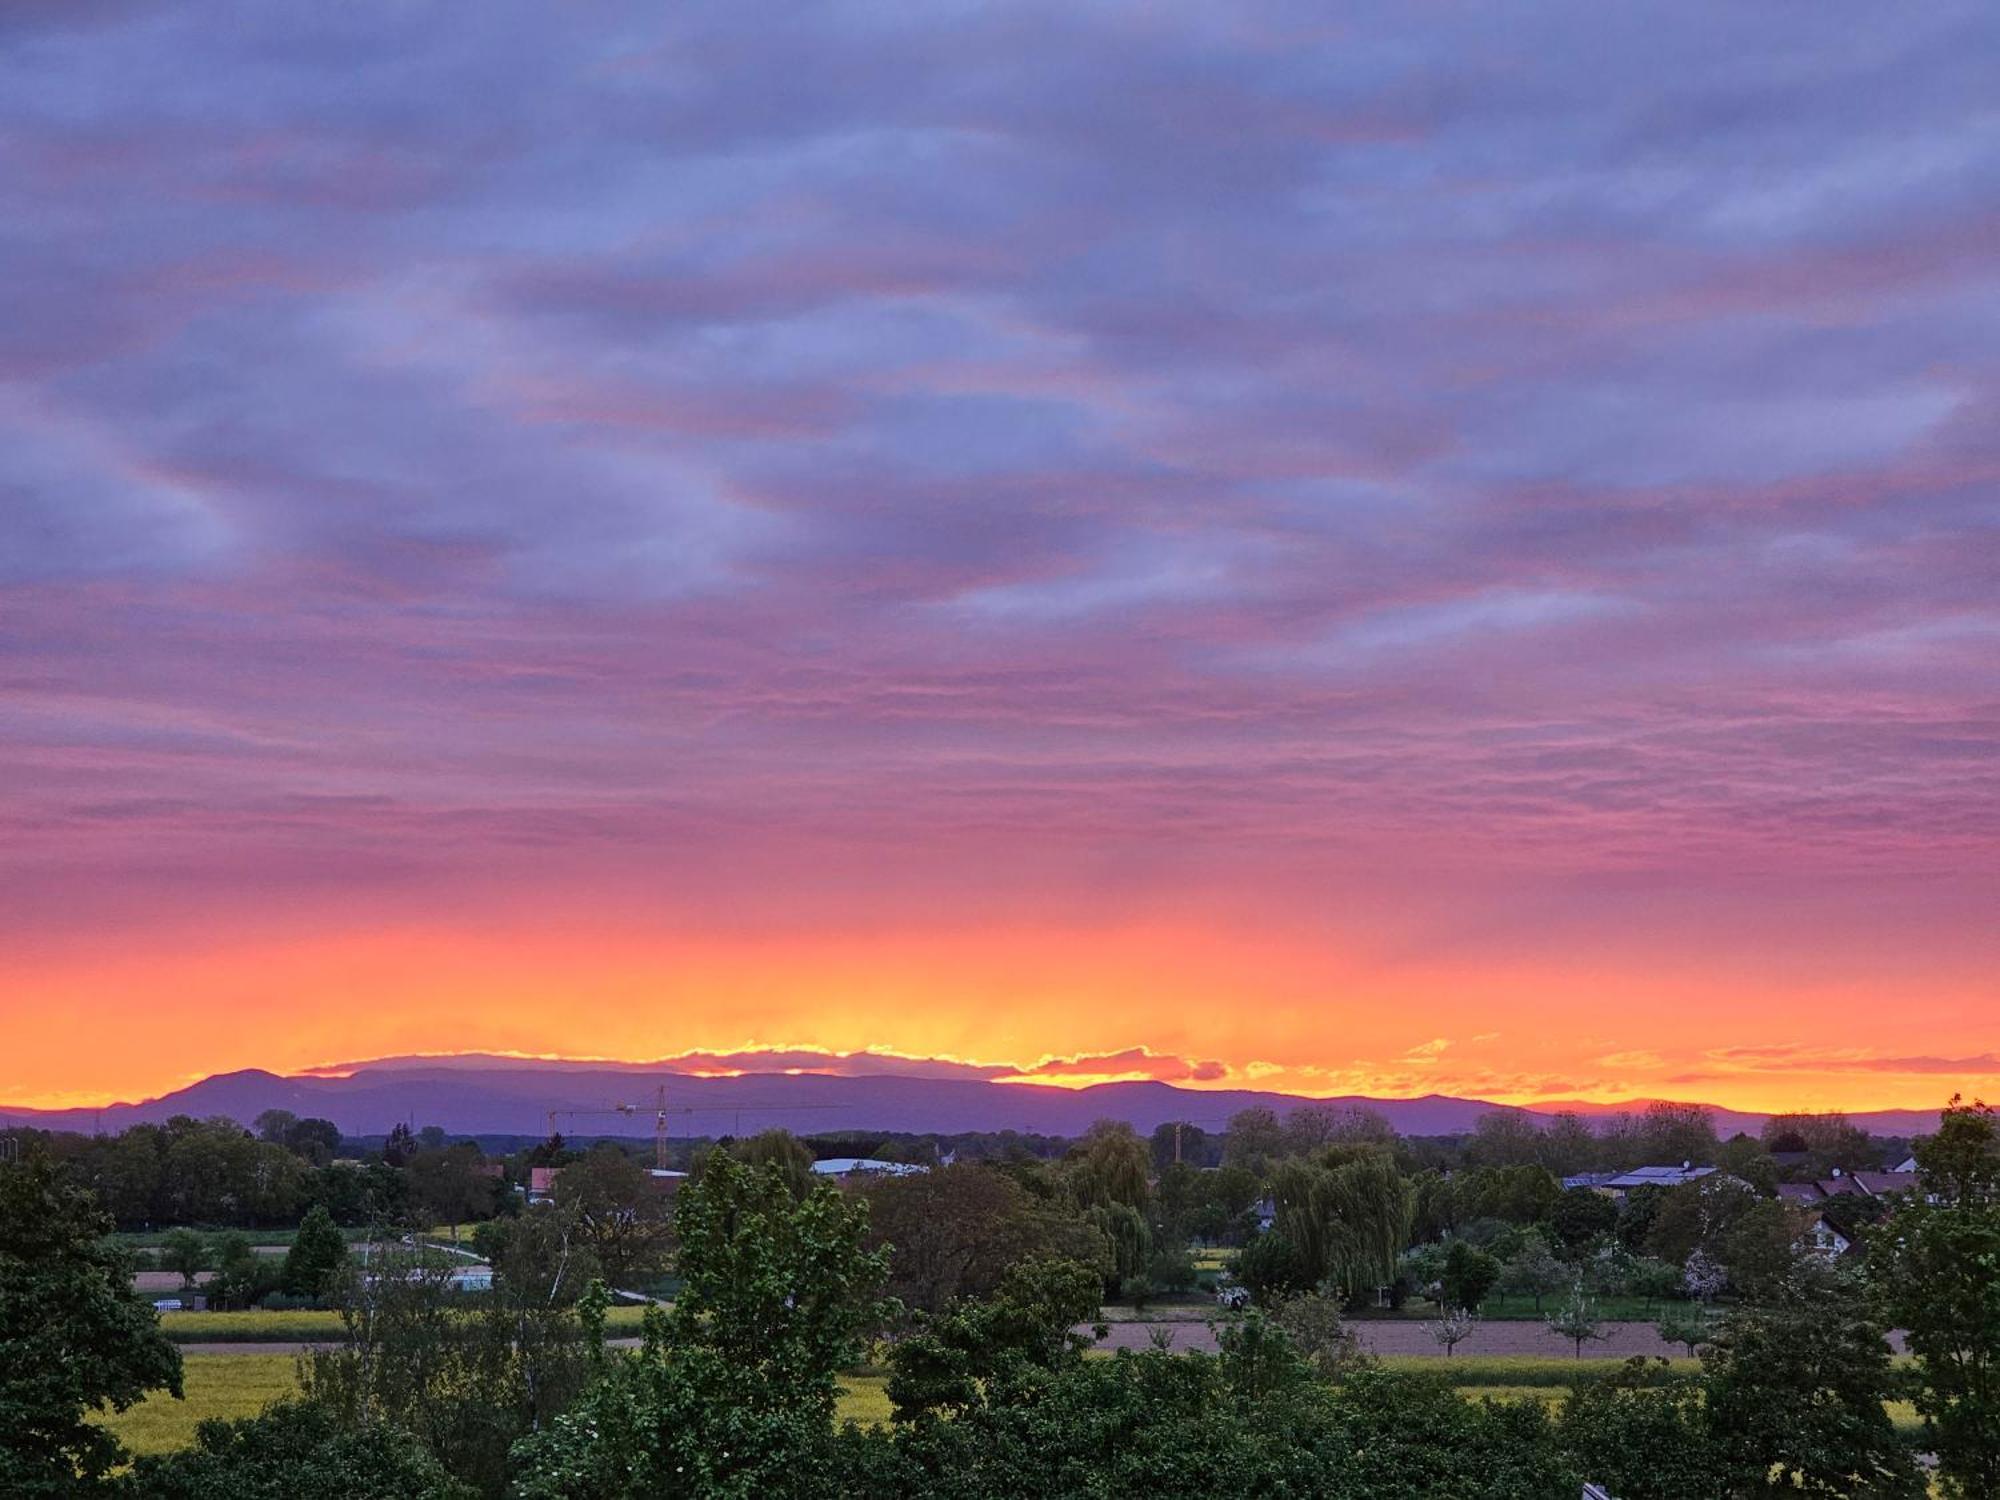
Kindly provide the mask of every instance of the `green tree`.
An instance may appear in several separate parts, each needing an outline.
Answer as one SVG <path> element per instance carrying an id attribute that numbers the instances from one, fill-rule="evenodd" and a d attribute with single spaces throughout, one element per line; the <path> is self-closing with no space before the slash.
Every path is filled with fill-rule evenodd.
<path id="1" fill-rule="evenodd" d="M 348 1261 L 346 1241 L 326 1208 L 316 1204 L 306 1214 L 285 1257 L 281 1274 L 283 1289 L 291 1296 L 321 1298 L 330 1292 Z"/>
<path id="2" fill-rule="evenodd" d="M 20 1162 L 0 1164 L 0 1494 L 25 1500 L 90 1494 L 125 1455 L 115 1437 L 86 1418 L 99 1409 L 122 1411 L 156 1388 L 181 1395 L 181 1359 L 160 1330 L 156 1313 L 132 1291 L 130 1260 L 104 1242 L 112 1223 L 88 1193 L 74 1184 L 38 1150 Z"/>
<path id="3" fill-rule="evenodd" d="M 1561 1288 L 1575 1273 L 1559 1259 L 1540 1235 L 1531 1234 L 1524 1237 L 1521 1247 L 1501 1265 L 1496 1285 L 1505 1294 L 1533 1297 L 1536 1314 L 1541 1314 L 1544 1296 Z"/>
<path id="4" fill-rule="evenodd" d="M 632 1157 L 614 1145 L 602 1144 L 562 1170 L 555 1184 L 555 1207 L 573 1227 L 578 1244 L 590 1251 L 607 1282 L 616 1289 L 665 1268 L 672 1243 L 673 1223 L 671 1204 L 644 1169 Z M 712 1170 L 725 1151 L 712 1153 L 703 1171 Z M 791 1172 L 776 1167 L 790 1188 L 796 1184 Z"/>
<path id="5" fill-rule="evenodd" d="M 1974 1497 L 2000 1495 L 2000 1138 L 1992 1108 L 1979 1104 L 1964 1106 L 1956 1097 L 1943 1114 L 1937 1134 L 1917 1144 L 1918 1191 L 1902 1198 L 1889 1220 L 1868 1235 L 1871 1272 L 1885 1316 L 1904 1329 L 1921 1378 L 1916 1404 L 1926 1423 L 1927 1440 L 1938 1455 L 1940 1483 L 1948 1495 Z"/>
<path id="6" fill-rule="evenodd" d="M 312 1355 L 304 1376 L 305 1395 L 351 1433 L 384 1426 L 410 1434 L 450 1473 L 485 1496 L 501 1495 L 509 1479 L 509 1450 L 518 1439 L 544 1428 L 585 1384 L 587 1352 L 578 1307 L 595 1262 L 569 1244 L 559 1214 L 540 1212 L 521 1219 L 495 1263 L 495 1292 L 471 1307 L 450 1286 L 450 1270 L 415 1248 L 374 1247 L 366 1275 L 347 1274 L 339 1285 L 342 1342 Z"/>
<path id="7" fill-rule="evenodd" d="M 884 1256 L 864 1249 L 866 1202 L 823 1183 L 803 1200 L 795 1199 L 781 1169 L 749 1167 L 718 1151 L 695 1182 L 680 1192 L 676 1217 L 683 1288 L 671 1311 L 649 1310 L 644 1347 L 636 1357 L 615 1363 L 550 1429 L 521 1444 L 515 1493 L 522 1500 L 619 1500 L 638 1495 L 733 1500 L 838 1494 L 832 1427 L 837 1372 L 861 1357 L 860 1334 L 883 1316 L 876 1294 L 886 1270 Z"/>
<path id="8" fill-rule="evenodd" d="M 1398 1258 L 1407 1241 L 1413 1207 L 1410 1189 L 1384 1151 L 1370 1149 L 1335 1166 L 1289 1160 L 1274 1169 L 1270 1186 L 1277 1211 L 1276 1228 L 1296 1251 L 1313 1286 L 1326 1282 L 1349 1299 L 1395 1281 Z"/>
<path id="9" fill-rule="evenodd" d="M 476 1144 L 463 1142 L 441 1147 L 422 1147 L 411 1153 L 404 1168 L 413 1207 L 422 1215 L 425 1227 L 437 1222 L 450 1225 L 455 1233 L 459 1223 L 491 1216 L 498 1182 L 481 1173 L 482 1155 Z"/>
<path id="10" fill-rule="evenodd" d="M 811 1149 L 790 1132 L 781 1128 L 771 1128 L 731 1145 L 728 1153 L 746 1165 L 774 1168 L 780 1172 L 795 1197 L 803 1199 L 813 1189 L 815 1178 L 812 1170 L 814 1159 Z"/>
<path id="11" fill-rule="evenodd" d="M 1070 1162 L 1070 1180 L 1078 1201 L 1087 1207 L 1124 1206 L 1143 1211 L 1150 1202 L 1150 1159 L 1147 1146 L 1130 1125 L 1119 1121 L 1101 1120 L 1094 1123 L 1081 1140 Z"/>
<path id="12" fill-rule="evenodd" d="M 1453 1240 L 1447 1249 L 1440 1274 L 1441 1295 L 1445 1306 L 1476 1312 L 1500 1275 L 1500 1265 L 1493 1257 L 1464 1240 Z"/>
<path id="13" fill-rule="evenodd" d="M 1708 1421 L 1728 1500 L 1803 1492 L 1859 1500 L 1920 1500 L 1926 1491 L 1911 1450 L 1894 1432 L 1883 1405 L 1898 1389 L 1886 1340 L 1852 1285 L 1834 1269 L 1803 1261 L 1765 1304 L 1738 1307 L 1727 1316 L 1702 1354 Z"/>
<path id="14" fill-rule="evenodd" d="M 1699 1303 L 1686 1303 L 1665 1310 L 1655 1328 L 1664 1342 L 1686 1346 L 1691 1358 L 1702 1345 L 1712 1338 L 1714 1330 L 1713 1320 L 1705 1306 Z"/>
<path id="15" fill-rule="evenodd" d="M 280 1401 L 257 1416 L 234 1422 L 207 1420 L 198 1425 L 193 1447 L 166 1456 L 141 1458 L 123 1489 L 136 1500 L 468 1500 L 473 1492 L 450 1476 L 422 1444 L 405 1432 L 381 1423 L 350 1430 L 339 1425 L 324 1407 L 296 1401 Z"/>
<path id="16" fill-rule="evenodd" d="M 178 1228 L 169 1232 L 162 1238 L 159 1248 L 159 1261 L 162 1268 L 176 1272 L 182 1277 L 183 1293 L 193 1292 L 199 1274 L 209 1268 L 210 1259 L 208 1245 L 200 1235 L 189 1229 Z"/>
<path id="17" fill-rule="evenodd" d="M 1035 1260 L 1011 1266 L 991 1299 L 961 1301 L 941 1316 L 921 1320 L 915 1333 L 891 1346 L 887 1390 L 897 1422 L 918 1422 L 961 1414 L 980 1404 L 989 1389 L 1002 1382 L 1018 1380 L 1024 1371 L 1053 1372 L 1079 1362 L 1092 1340 L 1073 1333 L 1074 1326 L 1096 1318 L 1100 1290 L 1094 1268 L 1074 1262 Z"/>
<path id="18" fill-rule="evenodd" d="M 1086 1218 L 1099 1232 L 1110 1251 L 1105 1282 L 1106 1296 L 1126 1296 L 1142 1301 L 1148 1290 L 1143 1278 L 1153 1250 L 1150 1229 L 1143 1215 L 1133 1206 L 1121 1203 L 1100 1204 L 1088 1209 Z"/>
<path id="19" fill-rule="evenodd" d="M 1619 1217 L 1617 1204 L 1606 1196 L 1586 1187 L 1564 1190 L 1550 1208 L 1546 1221 L 1555 1246 L 1569 1260 L 1577 1260 L 1615 1230 Z"/>
<path id="20" fill-rule="evenodd" d="M 1310 1267 L 1290 1240 L 1280 1231 L 1274 1229 L 1254 1236 L 1239 1252 L 1233 1264 L 1234 1275 L 1249 1291 L 1259 1306 L 1269 1307 L 1285 1297 L 1314 1290 L 1317 1281 Z"/>
<path id="21" fill-rule="evenodd" d="M 1787 1279 L 1802 1253 L 1806 1228 L 1803 1214 L 1795 1206 L 1775 1199 L 1761 1199 L 1745 1207 L 1721 1237 L 1720 1252 L 1733 1285 L 1745 1297 L 1760 1298 Z"/>
<path id="22" fill-rule="evenodd" d="M 1034 1197 L 1007 1173 L 982 1164 L 960 1163 L 923 1173 L 873 1178 L 858 1190 L 870 1206 L 869 1248 L 889 1251 L 888 1291 L 910 1307 L 937 1313 L 961 1298 L 991 1295 L 1014 1264 L 1037 1259 L 1073 1260 L 1092 1265 L 1102 1276 L 1112 1274 L 1109 1249 L 1102 1232 L 1067 1202 Z"/>
<path id="23" fill-rule="evenodd" d="M 1309 1292 L 1280 1302 L 1271 1313 L 1272 1322 L 1281 1329 L 1324 1379 L 1339 1379 L 1367 1360 L 1354 1331 L 1344 1321 L 1340 1299 Z"/>
<path id="24" fill-rule="evenodd" d="M 1700 1382 L 1669 1377 L 1643 1359 L 1632 1359 L 1613 1376 L 1577 1382 L 1563 1406 L 1558 1423 L 1559 1439 L 1582 1475 L 1621 1500 L 1690 1500 L 1722 1494 L 1722 1481 L 1710 1443 Z"/>
<path id="25" fill-rule="evenodd" d="M 1239 1111 L 1228 1119 L 1225 1137 L 1225 1165 L 1240 1167 L 1260 1178 L 1282 1152 L 1284 1144 L 1283 1128 L 1274 1110 L 1257 1104 Z"/>

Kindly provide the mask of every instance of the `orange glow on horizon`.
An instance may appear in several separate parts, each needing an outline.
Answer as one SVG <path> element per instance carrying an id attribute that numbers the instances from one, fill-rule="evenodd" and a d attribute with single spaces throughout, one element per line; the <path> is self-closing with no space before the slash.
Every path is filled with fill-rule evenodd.
<path id="1" fill-rule="evenodd" d="M 804 934 L 751 941 L 606 931 L 378 931 L 295 942 L 237 942 L 198 952 L 57 959 L 0 977 L 29 997 L 0 1068 L 0 1103 L 36 1108 L 89 1106 L 154 1096 L 218 1072 L 247 1068 L 324 1075 L 381 1056 L 477 1054 L 600 1062 L 666 1060 L 699 1053 L 709 1077 L 754 1071 L 737 1053 L 831 1052 L 953 1063 L 1018 1086 L 1083 1088 L 1101 1082 L 1156 1078 L 1197 1090 L 1245 1088 L 1319 1096 L 1453 1094 L 1508 1103 L 1672 1097 L 1750 1110 L 1934 1108 L 1955 1090 L 1996 1092 L 2000 1068 L 1941 1071 L 1934 1058 L 1897 1059 L 1858 1048 L 1799 1047 L 1795 1036 L 1859 1036 L 1880 1010 L 1864 985 L 1802 987 L 1745 1005 L 1741 992 L 1709 975 L 1666 972 L 1621 986 L 1622 1004 L 1606 1007 L 1598 975 L 1542 967 L 1460 973 L 1445 965 L 1362 965 L 1319 943 L 1272 933 L 1137 925 L 1090 932 L 1053 928 L 910 933 Z M 1657 1016 L 1728 1016 L 1727 1045 L 1661 1046 Z M 1965 1036 L 1930 1038 L 1926 1052 L 1975 1043 L 1980 1009 L 1968 987 Z M 791 1058 L 773 1068 L 823 1072 L 817 1061 Z"/>

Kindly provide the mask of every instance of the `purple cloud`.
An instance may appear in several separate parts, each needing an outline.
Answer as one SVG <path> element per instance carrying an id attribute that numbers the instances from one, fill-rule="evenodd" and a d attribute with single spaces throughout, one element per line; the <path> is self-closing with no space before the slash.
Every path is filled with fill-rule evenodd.
<path id="1" fill-rule="evenodd" d="M 261 894 L 433 913 L 541 885 L 765 922 L 878 901 L 916 920 L 1212 900 L 1218 887 L 1299 911 L 1388 869 L 1473 876 L 1495 927 L 1608 871 L 1645 888 L 1581 901 L 1582 926 L 1644 916 L 1717 871 L 1797 892 L 1841 928 L 1879 877 L 1974 908 L 2000 878 L 2000 509 L 2000 296 L 1987 8 L 1952 4 L 1805 35 L 1775 12 L 1549 5 L 1502 18 L 1362 10 L 1332 27 L 1308 7 L 818 11 L 778 28 L 723 6 L 582 26 L 533 6 L 500 6 L 484 20 L 139 5 L 21 10 L 0 63 L 0 761 L 0 931 L 234 910 Z"/>

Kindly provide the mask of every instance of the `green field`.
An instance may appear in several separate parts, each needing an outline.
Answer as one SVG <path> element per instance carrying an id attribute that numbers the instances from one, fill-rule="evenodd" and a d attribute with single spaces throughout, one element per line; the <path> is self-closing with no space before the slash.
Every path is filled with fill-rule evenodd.
<path id="1" fill-rule="evenodd" d="M 208 1418 L 236 1419 L 254 1415 L 272 1400 L 298 1389 L 297 1357 L 289 1355 L 205 1354 L 184 1357 L 184 1400 L 156 1393 L 127 1411 L 101 1419 L 133 1453 L 144 1455 L 171 1451 L 192 1444 L 197 1423 Z M 876 1370 L 841 1376 L 840 1418 L 868 1424 L 886 1422 L 890 1411 L 885 1389 L 886 1375 Z"/>
<path id="2" fill-rule="evenodd" d="M 233 1419 L 253 1415 L 270 1401 L 298 1389 L 297 1358 L 289 1355 L 204 1354 L 184 1358 L 184 1401 L 157 1394 L 126 1412 L 102 1420 L 137 1455 L 169 1451 L 191 1444 L 197 1422 L 210 1417 Z M 1381 1361 L 1389 1369 L 1447 1376 L 1461 1395 L 1471 1399 L 1561 1401 L 1577 1375 L 1607 1375 L 1624 1361 L 1526 1357 L 1441 1360 L 1430 1357 L 1396 1357 Z M 885 1372 L 869 1370 L 842 1375 L 839 1418 L 873 1425 L 889 1420 Z M 1919 1421 L 1908 1402 L 1891 1402 L 1888 1409 L 1898 1429 L 1913 1432 Z M 1687 1373 L 1699 1368 L 1694 1361 L 1675 1360 L 1672 1368 Z"/>
<path id="3" fill-rule="evenodd" d="M 197 1355 L 184 1358 L 184 1401 L 157 1392 L 125 1412 L 102 1419 L 129 1450 L 142 1455 L 171 1451 L 191 1444 L 197 1422 L 207 1418 L 234 1419 L 253 1415 L 274 1399 L 297 1390 L 297 1359 L 289 1355 Z"/>
<path id="4" fill-rule="evenodd" d="M 340 1336 L 342 1327 L 339 1313 L 329 1310 L 270 1311 L 255 1309 L 223 1312 L 203 1311 L 168 1312 L 161 1315 L 161 1328 L 175 1343 L 236 1343 L 332 1341 Z M 607 1311 L 606 1326 L 617 1337 L 637 1337 L 645 1309 L 634 1305 L 612 1307 Z"/>

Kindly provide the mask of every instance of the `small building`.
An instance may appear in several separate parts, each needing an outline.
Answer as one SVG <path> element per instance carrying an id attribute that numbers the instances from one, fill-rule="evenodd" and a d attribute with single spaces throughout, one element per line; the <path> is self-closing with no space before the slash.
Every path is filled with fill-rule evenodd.
<path id="1" fill-rule="evenodd" d="M 1612 1190 L 1621 1194 L 1640 1186 L 1674 1187 L 1684 1185 L 1715 1173 L 1717 1169 L 1713 1166 L 1695 1166 L 1688 1161 L 1675 1166 L 1641 1166 L 1616 1175 L 1608 1185 Z"/>
<path id="2" fill-rule="evenodd" d="M 536 1166 L 529 1169 L 528 1199 L 530 1203 L 547 1201 L 553 1197 L 557 1178 L 562 1171 L 562 1167 Z"/>
<path id="3" fill-rule="evenodd" d="M 1826 1259 L 1833 1259 L 1846 1254 L 1851 1247 L 1851 1241 L 1827 1221 L 1823 1212 L 1814 1209 L 1807 1216 L 1803 1240 L 1804 1247 L 1812 1253 Z"/>
<path id="4" fill-rule="evenodd" d="M 1589 1172 L 1566 1176 L 1561 1179 L 1561 1185 L 1566 1190 L 1588 1190 L 1614 1196 L 1611 1185 L 1620 1174 L 1613 1172 Z"/>
<path id="5" fill-rule="evenodd" d="M 1916 1191 L 1918 1184 L 1917 1174 L 1914 1170 L 1908 1171 L 1893 1170 L 1889 1171 L 1856 1171 L 1848 1174 L 1849 1179 L 1857 1184 L 1870 1196 L 1884 1198 Z"/>
<path id="6" fill-rule="evenodd" d="M 451 1272 L 448 1279 L 451 1290 L 459 1292 L 491 1292 L 494 1282 L 494 1272 L 490 1266 L 478 1265 L 458 1268 Z"/>
<path id="7" fill-rule="evenodd" d="M 927 1173 L 929 1168 L 920 1164 L 898 1163 L 874 1158 L 840 1157 L 814 1161 L 811 1170 L 815 1175 L 839 1180 L 865 1176 L 907 1176 Z"/>

